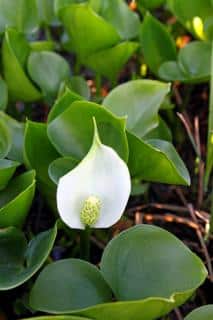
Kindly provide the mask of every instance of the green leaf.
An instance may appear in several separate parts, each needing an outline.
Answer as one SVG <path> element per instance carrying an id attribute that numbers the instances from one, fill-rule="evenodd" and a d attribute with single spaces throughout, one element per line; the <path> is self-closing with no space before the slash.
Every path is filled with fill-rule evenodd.
<path id="1" fill-rule="evenodd" d="M 5 158 L 7 156 L 12 144 L 12 141 L 10 133 L 2 120 L 0 118 L 0 159 Z"/>
<path id="2" fill-rule="evenodd" d="M 127 4 L 124 0 L 104 0 L 106 1 L 102 1 L 101 7 L 99 11 L 99 14 L 107 21 L 114 26 L 117 31 L 119 34 L 122 40 L 128 40 L 137 37 L 139 32 L 140 22 L 139 17 L 135 12 L 131 11 Z"/>
<path id="3" fill-rule="evenodd" d="M 84 63 L 91 68 L 96 72 L 106 77 L 112 81 L 113 83 L 116 80 L 119 74 L 124 66 L 133 54 L 137 49 L 138 47 L 138 43 L 134 42 L 126 41 L 128 42 L 123 42 L 116 45 L 112 47 L 102 50 L 99 51 L 90 55 L 85 59 L 84 58 Z"/>
<path id="4" fill-rule="evenodd" d="M 183 319 L 187 320 L 208 320 L 213 319 L 213 305 L 206 305 L 196 309 L 189 314 L 186 318 Z"/>
<path id="5" fill-rule="evenodd" d="M 159 122 L 157 127 L 152 130 L 148 132 L 149 133 L 142 138 L 145 140 L 156 139 L 165 140 L 169 142 L 172 142 L 172 133 L 171 131 L 164 120 L 160 117 L 159 118 Z"/>
<path id="6" fill-rule="evenodd" d="M 48 125 L 48 135 L 50 140 L 60 154 L 64 156 L 70 156 L 80 160 L 86 155 L 92 143 L 94 127 L 93 126 L 93 117 L 95 117 L 97 123 L 98 129 L 102 143 L 108 145 L 114 149 L 115 149 L 122 159 L 127 160 L 128 156 L 128 146 L 125 131 L 125 120 L 114 116 L 110 111 L 99 105 L 91 102 L 83 101 L 74 101 L 72 105 L 52 121 Z"/>
<path id="7" fill-rule="evenodd" d="M 204 40 L 205 36 L 203 32 L 203 26 L 204 20 L 208 17 L 213 15 L 213 8 L 211 2 L 211 0 L 204 0 L 206 1 L 200 0 L 186 0 L 188 1 L 182 0 L 168 0 L 168 3 L 169 7 L 172 12 L 185 27 L 195 35 L 200 38 Z"/>
<path id="8" fill-rule="evenodd" d="M 34 41 L 29 43 L 30 47 L 32 50 L 32 51 L 36 52 L 39 51 L 37 52 L 44 51 L 52 51 L 56 49 L 56 45 L 53 41 L 47 40 L 43 40 L 41 41 Z"/>
<path id="9" fill-rule="evenodd" d="M 22 100 L 26 102 L 36 101 L 41 98 L 41 93 L 37 89 L 32 83 L 28 77 L 24 69 L 30 50 L 29 46 L 25 39 L 23 34 L 19 33 L 13 29 L 8 29 L 5 33 L 2 49 L 2 59 L 4 75 L 6 82 L 8 86 L 9 95 L 10 99 L 15 100 Z"/>
<path id="10" fill-rule="evenodd" d="M 56 188 L 54 183 L 50 179 L 48 173 L 48 168 L 50 163 L 54 160 L 60 156 L 58 154 L 51 144 L 47 136 L 47 128 L 46 124 L 27 121 L 26 125 L 24 142 L 24 146 L 25 162 L 28 168 L 32 168 L 36 170 L 36 174 L 38 183 L 38 187 L 44 196 L 47 202 L 53 210 L 56 210 L 55 196 L 56 192 Z"/>
<path id="11" fill-rule="evenodd" d="M 15 27 L 18 31 L 26 33 L 30 33 L 34 31 L 38 28 L 38 16 L 37 12 L 36 1 L 34 0 L 0 0 L 0 33 L 3 33 L 7 27 Z"/>
<path id="12" fill-rule="evenodd" d="M 41 272 L 34 285 L 30 295 L 30 304 L 33 309 L 53 313 L 63 313 L 78 309 L 82 309 L 87 307 L 109 301 L 111 301 L 112 296 L 111 291 L 102 276 L 100 272 L 96 267 L 89 263 L 78 259 L 66 259 L 50 264 Z"/>
<path id="13" fill-rule="evenodd" d="M 132 177 L 140 178 L 146 181 L 161 182 L 161 183 L 176 184 L 190 185 L 190 177 L 187 169 L 172 144 L 167 141 L 159 140 L 152 140 L 144 141 L 138 138 L 132 134 L 128 132 L 129 152 L 129 158 L 128 165 Z"/>
<path id="14" fill-rule="evenodd" d="M 69 87 L 75 92 L 79 95 L 87 100 L 90 100 L 91 92 L 90 94 L 90 89 L 85 79 L 81 76 L 73 76 L 69 81 Z"/>
<path id="15" fill-rule="evenodd" d="M 176 61 L 166 61 L 168 62 L 164 62 L 160 67 L 158 71 L 158 74 L 160 78 L 166 81 L 175 81 L 188 82 L 188 76 L 184 72 Z"/>
<path id="16" fill-rule="evenodd" d="M 64 158 L 59 158 L 53 161 L 50 165 L 48 171 L 50 177 L 52 181 L 56 184 L 58 184 L 59 179 L 64 175 L 73 169 L 79 162 L 79 161 L 71 157 L 62 157 Z"/>
<path id="17" fill-rule="evenodd" d="M 92 320 L 92 319 L 73 316 L 54 316 L 50 315 L 52 316 L 46 316 L 36 317 L 24 319 L 21 320 Z"/>
<path id="18" fill-rule="evenodd" d="M 28 244 L 24 235 L 21 231 L 13 227 L 8 228 L 0 230 L 0 254 L 1 258 L 0 263 L 0 290 L 7 290 L 12 289 L 19 286 L 31 278 L 40 268 L 48 257 L 53 246 L 56 236 L 57 230 L 56 225 L 54 228 L 39 234 L 31 240 Z"/>
<path id="19" fill-rule="evenodd" d="M 11 147 L 7 156 L 10 160 L 18 161 L 18 162 L 22 163 L 24 162 L 23 157 L 23 150 L 24 130 L 24 124 L 19 122 L 3 112 L 0 111 L 0 121 L 2 121 L 7 128 L 12 139 L 12 143 Z"/>
<path id="20" fill-rule="evenodd" d="M 12 177 L 16 169 L 20 164 L 17 162 L 5 159 L 0 159 L 0 191 L 4 189 L 8 183 L 9 181 Z"/>
<path id="21" fill-rule="evenodd" d="M 161 6 L 162 5 L 167 1 L 165 0 L 139 0 L 137 1 L 139 5 L 140 5 L 144 8 L 149 9 L 154 9 Z"/>
<path id="22" fill-rule="evenodd" d="M 158 75 L 158 70 L 163 62 L 176 59 L 176 47 L 174 39 L 173 39 L 165 26 L 155 18 L 151 14 L 147 13 L 142 24 L 141 31 L 141 43 L 144 56 L 146 62 L 151 70 L 154 74 Z"/>
<path id="23" fill-rule="evenodd" d="M 127 116 L 127 129 L 137 135 L 141 137 L 147 133 L 158 125 L 158 111 L 165 97 L 170 89 L 170 85 L 162 82 L 150 80 L 134 80 L 118 86 L 110 92 L 108 96 L 104 99 L 103 104 L 105 106 L 118 116 Z"/>
<path id="24" fill-rule="evenodd" d="M 5 110 L 7 106 L 8 100 L 8 90 L 6 82 L 0 77 L 0 110 Z"/>
<path id="25" fill-rule="evenodd" d="M 39 52 L 32 52 L 29 57 L 28 62 L 28 70 L 29 74 L 32 79 L 41 89 L 44 94 L 48 97 L 52 98 L 56 97 L 58 91 L 61 84 L 69 78 L 70 74 L 69 65 L 66 60 L 59 55 L 53 52 L 43 51 Z"/>
<path id="26" fill-rule="evenodd" d="M 80 61 L 83 61 L 89 55 L 98 51 L 111 47 L 119 42 L 120 38 L 115 28 L 101 17 L 96 14 L 88 4 L 74 4 L 63 8 L 59 11 L 60 17 L 68 32 L 71 38 L 71 40 L 77 54 L 78 54 Z"/>
<path id="27" fill-rule="evenodd" d="M 35 189 L 35 171 L 30 171 L 18 176 L 9 182 L 6 188 L 0 192 L 0 227 L 7 227 L 11 226 L 22 227 L 24 223 L 32 203 L 34 197 Z"/>
<path id="28" fill-rule="evenodd" d="M 48 25 L 50 25 L 53 21 L 55 17 L 54 14 L 54 1 L 52 0 L 36 0 L 38 9 L 39 16 L 39 20 L 41 24 Z"/>
<path id="29" fill-rule="evenodd" d="M 154 298 L 160 302 L 161 298 L 169 299 L 174 304 L 169 306 L 169 310 L 185 302 L 192 294 L 204 281 L 207 275 L 207 271 L 201 260 L 193 253 L 178 239 L 170 233 L 158 227 L 149 225 L 138 225 L 123 232 L 112 240 L 110 242 L 105 249 L 101 261 L 100 269 L 103 275 L 118 300 L 125 301 Z M 146 303 L 141 307 L 140 315 L 143 315 L 143 307 L 146 309 Z M 165 301 L 164 312 L 168 307 Z M 157 313 L 152 319 L 160 317 Z M 152 303 L 148 306 L 152 309 Z M 121 307 L 125 308 L 125 304 Z"/>
<path id="30" fill-rule="evenodd" d="M 71 90 L 67 87 L 66 87 L 63 94 L 55 101 L 55 103 L 50 111 L 49 115 L 48 116 L 48 123 L 49 123 L 59 116 L 62 113 L 69 108 L 74 101 L 84 100 L 83 99 L 83 98 Z"/>

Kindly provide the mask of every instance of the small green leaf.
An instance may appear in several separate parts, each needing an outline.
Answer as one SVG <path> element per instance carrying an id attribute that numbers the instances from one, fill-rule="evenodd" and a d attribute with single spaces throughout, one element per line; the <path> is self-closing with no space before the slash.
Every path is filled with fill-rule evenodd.
<path id="1" fill-rule="evenodd" d="M 54 183 L 50 179 L 48 173 L 48 168 L 50 163 L 54 160 L 60 156 L 58 154 L 51 144 L 47 136 L 47 128 L 46 124 L 27 121 L 26 125 L 24 142 L 24 146 L 25 162 L 27 167 L 35 169 L 38 183 L 38 187 L 39 187 L 47 202 L 53 210 L 56 210 L 55 196 L 56 192 L 56 188 Z"/>
<path id="2" fill-rule="evenodd" d="M 136 50 L 138 47 L 138 43 L 134 42 L 127 41 L 118 44 L 114 46 L 94 53 L 84 59 L 84 63 L 98 73 L 106 77 L 112 81 L 113 82 L 116 80 L 123 67 L 127 62 Z"/>
<path id="3" fill-rule="evenodd" d="M 52 98 L 56 97 L 58 91 L 61 84 L 69 78 L 70 74 L 69 66 L 65 59 L 59 55 L 53 52 L 43 51 L 39 52 L 32 52 L 29 57 L 28 62 L 28 71 L 32 79 L 41 89 L 45 96 Z"/>
<path id="4" fill-rule="evenodd" d="M 0 76 L 0 110 L 5 110 L 7 106 L 8 100 L 8 88 L 6 83 Z"/>
<path id="5" fill-rule="evenodd" d="M 0 263 L 0 290 L 7 290 L 12 289 L 19 286 L 31 278 L 40 268 L 48 257 L 53 246 L 56 237 L 57 229 L 56 225 L 54 228 L 39 234 L 31 240 L 28 245 L 24 235 L 21 231 L 13 227 L 8 228 L 0 230 L 0 254 L 1 258 Z"/>
<path id="6" fill-rule="evenodd" d="M 140 137 L 146 134 L 151 130 L 158 126 L 158 111 L 161 105 L 170 89 L 170 85 L 162 82 L 150 80 L 134 80 L 118 86 L 110 92 L 108 96 L 104 99 L 103 104 L 105 106 L 114 113 L 119 116 L 127 116 L 127 129 Z"/>
<path id="7" fill-rule="evenodd" d="M 26 33 L 30 33 L 34 31 L 38 28 L 38 15 L 37 11 L 36 2 L 35 0 L 0 0 L 0 33 L 3 33 L 7 27 L 15 27 L 18 31 Z"/>
<path id="8" fill-rule="evenodd" d="M 81 160 L 86 154 L 90 148 L 93 138 L 94 127 L 93 126 L 93 118 L 95 116 L 102 143 L 108 145 L 114 149 L 115 149 L 122 159 L 127 160 L 128 156 L 128 148 L 125 130 L 125 120 L 114 116 L 110 111 L 99 105 L 91 102 L 83 101 L 74 101 L 72 105 L 52 121 L 48 125 L 48 135 L 50 140 L 61 155 L 74 157 L 76 159 Z"/>
<path id="9" fill-rule="evenodd" d="M 8 183 L 9 181 L 12 177 L 16 169 L 20 164 L 17 162 L 5 159 L 0 159 L 0 191 L 4 189 Z"/>
<path id="10" fill-rule="evenodd" d="M 45 40 L 41 41 L 37 41 L 31 42 L 29 43 L 30 47 L 32 50 L 32 51 L 36 52 L 39 51 L 37 52 L 44 51 L 52 51 L 54 50 L 56 46 L 54 42 L 49 40 L 45 41 Z"/>
<path id="11" fill-rule="evenodd" d="M 209 320 L 213 319 L 213 305 L 206 305 L 196 309 L 189 314 L 184 320 Z"/>
<path id="12" fill-rule="evenodd" d="M 2 49 L 2 59 L 4 75 L 6 82 L 8 86 L 9 95 L 10 99 L 15 100 L 22 100 L 26 102 L 36 101 L 41 98 L 41 94 L 33 84 L 28 77 L 26 73 L 24 68 L 30 51 L 30 48 L 23 34 L 19 33 L 13 29 L 8 29 L 5 33 Z"/>
<path id="13" fill-rule="evenodd" d="M 169 61 L 162 63 L 158 71 L 158 74 L 160 78 L 166 81 L 175 81 L 188 82 L 188 76 L 184 72 L 179 65 L 177 61 Z"/>
<path id="14" fill-rule="evenodd" d="M 79 162 L 79 161 L 71 157 L 66 157 L 62 158 L 59 158 L 53 161 L 50 165 L 48 171 L 50 177 L 55 184 L 58 184 L 59 179 L 64 175 L 73 169 Z"/>
<path id="15" fill-rule="evenodd" d="M 176 184 L 190 185 L 190 177 L 187 169 L 172 144 L 167 141 L 159 140 L 152 140 L 144 141 L 138 138 L 132 134 L 128 132 L 129 152 L 129 158 L 128 165 L 132 177 L 140 178 L 146 181 L 161 182 L 161 183 Z"/>
<path id="16" fill-rule="evenodd" d="M 82 97 L 87 100 L 90 100 L 91 92 L 90 94 L 90 89 L 85 79 L 81 76 L 72 76 L 70 80 L 69 81 L 69 87 L 75 92 Z"/>
<path id="17" fill-rule="evenodd" d="M 32 203 L 34 197 L 35 189 L 35 171 L 30 171 L 18 176 L 9 182 L 6 188 L 0 192 L 0 227 L 7 227 L 11 226 L 22 227 L 24 223 Z"/>
<path id="18" fill-rule="evenodd" d="M 159 68 L 163 62 L 176 59 L 176 47 L 174 39 L 171 36 L 164 25 L 151 15 L 148 13 L 145 17 L 141 29 L 141 43 L 144 56 L 146 62 L 153 73 L 157 75 Z"/>
<path id="19" fill-rule="evenodd" d="M 12 141 L 10 133 L 3 121 L 0 118 L 0 159 L 5 158 L 7 156 L 12 144 Z"/>
<path id="20" fill-rule="evenodd" d="M 34 285 L 30 295 L 30 305 L 36 310 L 54 313 L 64 313 L 94 305 L 109 301 L 111 301 L 112 296 L 111 291 L 102 276 L 100 272 L 96 267 L 89 263 L 78 259 L 66 259 L 50 264 L 41 272 Z"/>

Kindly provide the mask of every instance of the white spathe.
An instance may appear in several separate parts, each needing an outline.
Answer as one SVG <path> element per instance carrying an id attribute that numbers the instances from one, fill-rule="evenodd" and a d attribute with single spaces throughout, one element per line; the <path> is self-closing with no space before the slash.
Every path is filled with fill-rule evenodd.
<path id="1" fill-rule="evenodd" d="M 94 197 L 100 201 L 99 211 L 94 224 L 89 227 L 96 228 L 107 228 L 116 223 L 121 217 L 124 211 L 130 195 L 131 187 L 131 181 L 129 171 L 126 164 L 111 147 L 101 144 L 96 124 L 94 119 L 94 136 L 93 143 L 88 153 L 82 161 L 72 170 L 60 178 L 57 190 L 57 206 L 61 218 L 70 228 L 85 229 L 86 225 L 82 221 L 81 216 L 82 210 L 87 200 L 94 199 Z"/>

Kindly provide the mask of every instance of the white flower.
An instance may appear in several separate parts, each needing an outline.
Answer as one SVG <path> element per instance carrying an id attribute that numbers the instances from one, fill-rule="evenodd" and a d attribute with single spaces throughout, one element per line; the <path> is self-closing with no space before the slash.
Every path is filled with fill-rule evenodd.
<path id="1" fill-rule="evenodd" d="M 119 220 L 124 211 L 130 194 L 131 186 L 131 181 L 127 165 L 125 163 L 112 148 L 102 144 L 100 140 L 96 123 L 94 118 L 94 136 L 92 145 L 88 153 L 82 161 L 72 170 L 64 176 L 60 178 L 57 190 L 57 207 L 62 220 L 71 228 L 83 229 L 87 226 L 95 228 L 108 228 Z"/>

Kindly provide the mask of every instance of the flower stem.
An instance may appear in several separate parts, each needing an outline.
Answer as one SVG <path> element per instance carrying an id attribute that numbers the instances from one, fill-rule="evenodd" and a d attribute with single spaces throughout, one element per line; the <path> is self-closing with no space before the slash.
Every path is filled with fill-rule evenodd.
<path id="1" fill-rule="evenodd" d="M 90 239 L 91 229 L 92 228 L 86 227 L 84 231 L 83 229 L 80 233 L 80 257 L 85 260 L 88 261 L 89 261 L 90 257 Z"/>

